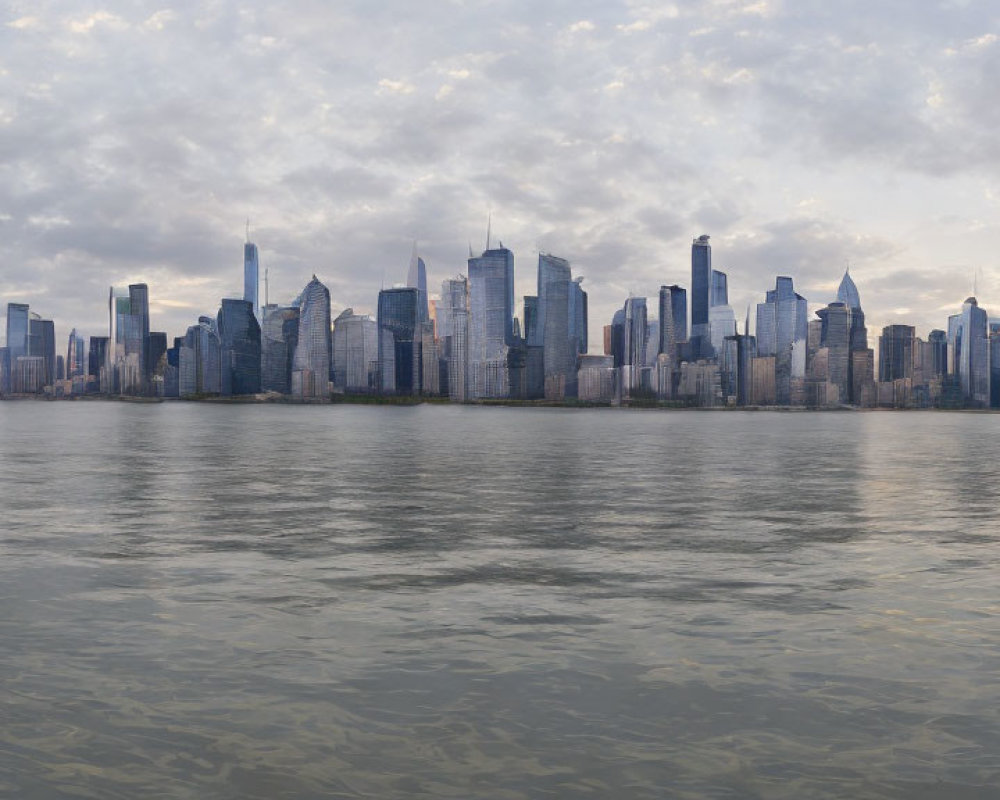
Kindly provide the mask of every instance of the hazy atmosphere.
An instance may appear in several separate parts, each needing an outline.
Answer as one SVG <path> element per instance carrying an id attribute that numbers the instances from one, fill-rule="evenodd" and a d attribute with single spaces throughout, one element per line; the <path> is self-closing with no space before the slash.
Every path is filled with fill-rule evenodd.
<path id="1" fill-rule="evenodd" d="M 427 263 L 430 291 L 464 269 L 469 247 L 483 249 L 491 209 L 494 235 L 515 252 L 518 297 L 532 291 L 538 250 L 566 256 L 590 293 L 590 345 L 629 293 L 653 295 L 661 283 L 690 284 L 690 241 L 701 233 L 711 234 L 715 267 L 729 272 L 730 301 L 738 317 L 785 273 L 814 308 L 831 301 L 848 260 L 873 331 L 893 322 L 916 324 L 918 336 L 943 325 L 977 283 L 980 304 L 1000 314 L 998 194 L 1000 27 L 994 2 L 856 2 L 708 0 L 675 4 L 628 2 L 354 2 L 198 3 L 5 2 L 0 27 L 0 302 L 21 301 L 55 322 L 60 342 L 73 325 L 89 335 L 105 329 L 107 285 L 148 282 L 153 328 L 177 336 L 202 313 L 215 314 L 221 296 L 242 296 L 242 244 L 247 217 L 270 277 L 270 300 L 291 301 L 315 272 L 330 288 L 334 310 L 374 311 L 378 288 L 403 281 L 414 239 Z"/>

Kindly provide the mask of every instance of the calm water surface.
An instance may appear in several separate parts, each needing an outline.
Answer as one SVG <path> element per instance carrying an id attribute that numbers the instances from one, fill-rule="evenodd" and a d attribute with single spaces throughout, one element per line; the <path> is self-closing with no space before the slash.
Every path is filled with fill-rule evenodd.
<path id="1" fill-rule="evenodd" d="M 932 413 L 730 413 L 434 407 L 393 408 L 19 402 L 0 404 L 0 796 L 15 798 L 611 798 L 996 798 L 1000 774 L 1000 416 Z"/>

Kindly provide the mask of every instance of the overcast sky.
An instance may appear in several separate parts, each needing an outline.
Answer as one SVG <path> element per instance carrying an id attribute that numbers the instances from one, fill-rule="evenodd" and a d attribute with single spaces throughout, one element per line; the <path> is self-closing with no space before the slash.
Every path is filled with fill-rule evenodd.
<path id="1" fill-rule="evenodd" d="M 600 349 L 600 330 L 630 293 L 653 297 L 662 283 L 690 284 L 690 242 L 697 234 L 711 234 L 714 267 L 729 272 L 730 301 L 740 319 L 780 274 L 791 275 L 812 310 L 832 300 L 848 260 L 873 332 L 890 323 L 916 324 L 919 336 L 945 324 L 977 282 L 980 304 L 1000 316 L 1000 22 L 996 0 L 694 0 L 674 4 L 616 0 L 439 0 L 142 3 L 0 2 L 0 302 L 21 301 L 56 322 L 59 348 L 72 325 L 91 335 L 106 329 L 107 286 L 143 281 L 149 283 L 153 328 L 178 336 L 201 314 L 215 314 L 221 297 L 242 295 L 242 247 L 246 217 L 270 275 L 271 301 L 291 301 L 314 273 L 330 287 L 334 310 L 374 311 L 379 286 L 404 281 L 413 240 L 418 240 L 433 297 L 443 279 L 464 271 L 469 249 L 483 250 L 490 208 L 494 235 L 515 252 L 517 298 L 533 291 L 539 249 L 567 257 L 590 295 L 591 345 Z"/>

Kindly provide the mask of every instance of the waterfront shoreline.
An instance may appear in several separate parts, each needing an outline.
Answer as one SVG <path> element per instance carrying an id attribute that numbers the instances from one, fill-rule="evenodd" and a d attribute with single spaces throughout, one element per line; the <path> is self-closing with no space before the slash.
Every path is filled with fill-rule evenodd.
<path id="1" fill-rule="evenodd" d="M 725 412 L 770 412 L 787 413 L 820 412 L 826 413 L 909 412 L 931 411 L 935 412 L 992 414 L 1000 411 L 992 408 L 956 408 L 920 407 L 905 408 L 842 406 L 830 407 L 808 406 L 702 406 L 645 402 L 619 403 L 563 402 L 539 400 L 511 400 L 495 399 L 457 403 L 444 398 L 426 397 L 403 397 L 372 395 L 334 395 L 329 398 L 300 399 L 284 395 L 250 395 L 223 397 L 215 396 L 180 398 L 80 395 L 68 397 L 52 397 L 41 395 L 14 395 L 0 396 L 0 402 L 106 402 L 148 405 L 191 403 L 227 405 L 331 405 L 409 407 L 425 405 L 500 408 L 522 408 L 575 410 L 588 409 Z"/>

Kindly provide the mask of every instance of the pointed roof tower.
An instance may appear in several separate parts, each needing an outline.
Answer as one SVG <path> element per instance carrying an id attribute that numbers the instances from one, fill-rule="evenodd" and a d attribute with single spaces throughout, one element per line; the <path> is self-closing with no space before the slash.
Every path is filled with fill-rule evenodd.
<path id="1" fill-rule="evenodd" d="M 849 268 L 848 266 L 840 285 L 837 294 L 837 301 L 844 304 L 851 309 L 860 309 L 861 306 L 859 293 L 855 284 L 849 273 Z"/>

